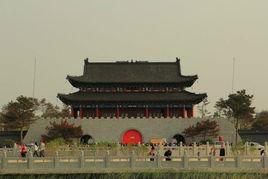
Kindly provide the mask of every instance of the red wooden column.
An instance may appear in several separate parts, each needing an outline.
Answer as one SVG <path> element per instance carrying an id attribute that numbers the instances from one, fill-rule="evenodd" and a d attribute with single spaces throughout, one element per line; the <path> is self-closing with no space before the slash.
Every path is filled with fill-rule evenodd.
<path id="1" fill-rule="evenodd" d="M 76 108 L 74 109 L 73 107 L 73 117 L 76 118 L 78 117 L 78 109 Z"/>
<path id="2" fill-rule="evenodd" d="M 191 116 L 191 109 L 189 108 L 186 109 L 186 114 L 187 118 L 190 118 Z"/>
<path id="3" fill-rule="evenodd" d="M 73 117 L 74 117 L 74 111 L 73 107 L 71 107 L 70 112 L 70 116 Z"/>
<path id="4" fill-rule="evenodd" d="M 95 113 L 96 111 L 96 117 L 99 118 L 100 117 L 99 112 L 99 107 L 97 105 L 95 111 L 96 109 Z"/>
<path id="5" fill-rule="evenodd" d="M 181 111 L 180 114 L 181 112 L 180 116 L 183 118 L 187 117 L 186 116 L 186 112 L 185 107 L 184 105 L 180 110 Z"/>
<path id="6" fill-rule="evenodd" d="M 84 110 L 81 106 L 80 108 L 79 115 L 82 120 L 84 115 Z"/>
<path id="7" fill-rule="evenodd" d="M 149 118 L 149 110 L 147 105 L 145 108 L 145 117 L 148 118 Z"/>
<path id="8" fill-rule="evenodd" d="M 184 119 L 185 118 L 189 117 L 187 115 L 187 110 L 184 105 L 183 110 Z"/>
<path id="9" fill-rule="evenodd" d="M 116 118 L 119 118 L 120 116 L 120 110 L 118 106 L 117 105 L 116 112 Z"/>
<path id="10" fill-rule="evenodd" d="M 187 116 L 188 118 L 192 118 L 193 116 L 193 107 L 189 108 L 187 108 L 186 112 L 187 110 Z"/>
<path id="11" fill-rule="evenodd" d="M 187 108 L 187 117 L 190 118 L 192 117 L 192 108 Z"/>
<path id="12" fill-rule="evenodd" d="M 167 105 L 166 108 L 166 118 L 170 117 L 170 112 L 169 105 Z"/>

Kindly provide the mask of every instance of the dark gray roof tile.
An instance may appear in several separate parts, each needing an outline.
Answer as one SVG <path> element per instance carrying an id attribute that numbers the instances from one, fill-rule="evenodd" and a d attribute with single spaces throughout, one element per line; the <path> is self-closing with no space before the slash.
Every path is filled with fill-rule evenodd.
<path id="1" fill-rule="evenodd" d="M 58 98 L 62 101 L 67 104 L 72 104 L 89 103 L 87 104 L 99 102 L 101 103 L 106 102 L 161 102 L 173 102 L 192 103 L 196 104 L 200 102 L 205 98 L 208 96 L 205 94 L 199 94 L 191 93 L 186 91 L 176 92 L 121 92 L 85 92 L 79 91 L 74 93 L 68 94 L 58 94 Z"/>
<path id="2" fill-rule="evenodd" d="M 86 58 L 84 66 L 84 72 L 82 76 L 67 76 L 67 79 L 76 87 L 78 87 L 76 83 L 137 83 L 181 83 L 192 82 L 191 84 L 198 78 L 197 75 L 191 76 L 185 76 L 181 74 L 180 61 L 178 58 L 175 62 L 144 62 L 139 61 L 135 62 L 124 62 L 102 63 L 95 63 L 89 62 Z"/>

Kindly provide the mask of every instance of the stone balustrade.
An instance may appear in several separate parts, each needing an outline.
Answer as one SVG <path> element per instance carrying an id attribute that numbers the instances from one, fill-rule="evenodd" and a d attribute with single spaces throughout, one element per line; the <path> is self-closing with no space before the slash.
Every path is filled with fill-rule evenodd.
<path id="1" fill-rule="evenodd" d="M 197 157 L 185 155 L 180 157 L 171 157 L 171 161 L 166 161 L 164 157 L 159 155 L 159 154 L 154 157 L 144 156 L 137 156 L 133 154 L 128 156 L 110 156 L 108 152 L 105 156 L 84 156 L 84 152 L 81 152 L 80 156 L 73 157 L 71 156 L 60 156 L 56 155 L 53 157 L 46 157 L 42 158 L 29 156 L 27 158 L 13 157 L 8 157 L 4 156 L 0 159 L 0 163 L 1 169 L 6 170 L 13 171 L 28 169 L 38 170 L 55 169 L 90 169 L 129 169 L 162 168 L 176 169 L 199 168 L 228 168 L 232 169 L 236 168 L 241 169 L 241 168 L 246 169 L 268 169 L 268 156 L 252 157 L 248 156 L 222 157 L 209 156 L 205 157 L 197 156 Z"/>

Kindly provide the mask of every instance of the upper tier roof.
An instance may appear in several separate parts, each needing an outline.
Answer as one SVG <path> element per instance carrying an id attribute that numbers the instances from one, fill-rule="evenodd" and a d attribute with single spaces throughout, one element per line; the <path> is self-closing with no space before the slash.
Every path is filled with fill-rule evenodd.
<path id="1" fill-rule="evenodd" d="M 168 92 L 170 93 L 162 92 L 138 92 L 134 93 L 126 92 L 85 92 L 79 91 L 74 93 L 68 94 L 58 94 L 58 98 L 63 102 L 66 104 L 70 105 L 89 104 L 95 103 L 116 102 L 125 102 L 129 103 L 142 102 L 162 102 L 171 103 L 173 102 L 183 104 L 197 104 L 199 103 L 208 96 L 204 93 L 205 94 L 199 94 L 191 93 L 186 91 L 176 92 Z"/>
<path id="2" fill-rule="evenodd" d="M 180 84 L 183 86 L 190 86 L 198 79 L 197 75 L 191 76 L 185 76 L 181 74 L 180 61 L 177 57 L 176 62 L 152 62 L 140 61 L 132 62 L 125 61 L 109 63 L 102 63 L 90 62 L 86 58 L 84 65 L 84 72 L 82 76 L 67 76 L 67 78 L 72 85 L 76 87 L 80 87 L 87 86 L 86 84 L 102 84 L 109 83 L 107 84 L 118 83 L 116 84 L 137 83 L 143 84 L 146 83 L 151 83 Z"/>

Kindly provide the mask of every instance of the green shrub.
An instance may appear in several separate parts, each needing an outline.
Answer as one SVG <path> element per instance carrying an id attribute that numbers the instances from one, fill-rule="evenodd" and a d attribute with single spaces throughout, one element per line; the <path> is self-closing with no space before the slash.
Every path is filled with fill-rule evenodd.
<path id="1" fill-rule="evenodd" d="M 245 144 L 243 142 L 239 142 L 237 145 L 233 145 L 231 148 L 232 152 L 235 154 L 239 153 L 242 154 L 245 152 Z"/>
<path id="2" fill-rule="evenodd" d="M 55 139 L 54 139 L 47 143 L 47 148 L 53 150 L 57 150 L 61 147 L 65 146 L 66 144 L 65 140 L 62 138 L 57 138 Z"/>
<path id="3" fill-rule="evenodd" d="M 253 153 L 257 151 L 258 150 L 254 147 L 249 147 L 249 151 Z"/>
<path id="4" fill-rule="evenodd" d="M 207 139 L 199 141 L 200 144 L 207 144 L 205 143 L 209 142 L 209 144 L 213 144 L 213 143 L 212 139 Z"/>
<path id="5" fill-rule="evenodd" d="M 120 152 L 124 155 L 131 155 L 134 151 L 134 154 L 141 156 L 147 155 L 147 154 L 149 151 L 147 146 L 143 145 L 126 145 L 128 146 L 124 146 L 120 147 Z"/>
<path id="6" fill-rule="evenodd" d="M 48 126 L 46 127 L 47 133 L 42 135 L 42 138 L 46 141 L 50 141 L 59 138 L 64 138 L 65 141 L 67 141 L 71 142 L 74 138 L 79 138 L 81 137 L 83 133 L 81 125 L 79 126 L 75 126 L 75 124 L 69 123 L 68 124 L 67 120 L 62 120 L 61 123 L 51 122 L 50 121 L 50 126 Z"/>
<path id="7" fill-rule="evenodd" d="M 4 146 L 9 147 L 13 147 L 13 146 L 15 142 L 14 140 L 10 139 L 4 139 L 2 143 Z"/>
<path id="8" fill-rule="evenodd" d="M 82 179 L 86 178 L 107 179 L 120 179 L 129 178 L 156 179 L 182 178 L 185 179 L 240 179 L 256 179 L 267 178 L 267 174 L 263 173 L 237 172 L 208 172 L 195 170 L 189 171 L 182 171 L 178 172 L 173 170 L 148 170 L 150 171 L 122 172 L 107 172 L 99 173 L 101 172 L 89 173 L 73 173 L 67 174 L 69 173 L 61 174 L 10 174 L 2 175 L 2 178 L 24 178 L 35 179 L 58 178 L 71 178 Z"/>

